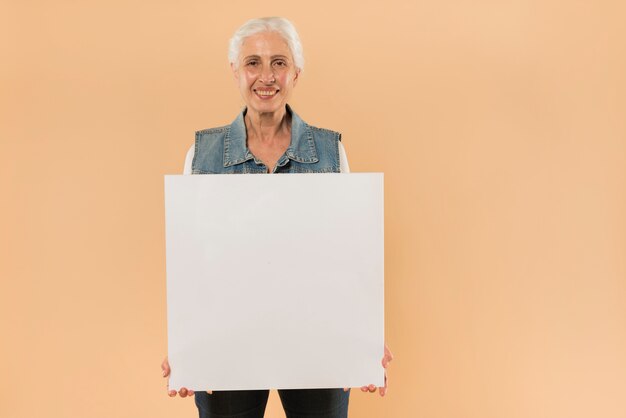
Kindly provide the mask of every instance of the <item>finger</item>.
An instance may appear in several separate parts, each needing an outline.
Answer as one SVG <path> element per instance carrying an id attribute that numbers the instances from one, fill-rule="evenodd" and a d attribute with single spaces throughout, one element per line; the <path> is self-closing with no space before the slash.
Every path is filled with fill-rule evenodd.
<path id="1" fill-rule="evenodd" d="M 163 373 L 163 377 L 165 377 L 169 375 L 170 371 L 169 362 L 168 364 L 167 356 L 162 363 L 161 366 Z"/>
<path id="2" fill-rule="evenodd" d="M 389 363 L 393 360 L 393 355 L 386 344 L 385 343 L 384 352 L 383 363 L 383 367 L 385 367 L 386 368 Z"/>
<path id="3" fill-rule="evenodd" d="M 212 393 L 213 395 L 213 391 L 206 391 L 206 393 L 211 395 Z"/>
<path id="4" fill-rule="evenodd" d="M 388 379 L 386 371 L 385 370 L 384 379 L 384 387 L 381 387 L 380 390 L 380 395 L 381 397 L 386 395 L 388 388 Z"/>
<path id="5" fill-rule="evenodd" d="M 168 396 L 173 397 L 175 397 L 177 392 L 175 390 L 171 390 L 168 392 Z"/>
<path id="6" fill-rule="evenodd" d="M 192 390 L 188 390 L 188 396 L 194 396 L 195 392 Z"/>
<path id="7" fill-rule="evenodd" d="M 188 393 L 187 389 L 183 387 L 179 390 L 179 394 L 182 398 L 186 397 Z"/>
<path id="8" fill-rule="evenodd" d="M 389 357 L 393 358 L 393 355 L 390 350 L 387 344 L 385 344 L 384 347 L 384 351 L 386 356 L 391 356 Z"/>
<path id="9" fill-rule="evenodd" d="M 348 392 L 349 390 L 349 388 L 343 388 L 344 393 L 345 392 Z"/>
<path id="10" fill-rule="evenodd" d="M 360 388 L 362 392 L 366 392 L 368 391 L 368 387 L 367 386 L 363 386 Z"/>
<path id="11" fill-rule="evenodd" d="M 382 365 L 384 368 L 388 368 L 387 367 L 393 358 L 394 357 L 390 357 L 385 356 L 382 360 Z"/>
<path id="12" fill-rule="evenodd" d="M 389 363 L 393 360 L 393 356 L 391 353 L 386 350 L 385 354 L 382 360 L 382 365 L 385 369 L 387 367 Z"/>
<path id="13" fill-rule="evenodd" d="M 376 391 L 376 386 L 372 384 L 371 383 L 368 387 L 369 392 L 372 393 Z"/>

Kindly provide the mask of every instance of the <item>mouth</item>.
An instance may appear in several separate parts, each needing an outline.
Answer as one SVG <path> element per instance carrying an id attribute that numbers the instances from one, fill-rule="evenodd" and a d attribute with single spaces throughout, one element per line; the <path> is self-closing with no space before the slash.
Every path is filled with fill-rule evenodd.
<path id="1" fill-rule="evenodd" d="M 260 98 L 264 100 L 270 99 L 276 95 L 280 90 L 276 89 L 264 89 L 258 88 L 260 89 L 253 89 L 254 93 Z"/>

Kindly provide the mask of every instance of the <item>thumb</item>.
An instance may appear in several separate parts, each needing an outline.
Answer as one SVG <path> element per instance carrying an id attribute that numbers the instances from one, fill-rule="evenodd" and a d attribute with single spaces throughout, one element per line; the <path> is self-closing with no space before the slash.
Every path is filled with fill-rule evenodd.
<path id="1" fill-rule="evenodd" d="M 163 377 L 167 377 L 170 373 L 170 369 L 169 364 L 166 358 L 161 365 L 161 366 Z"/>

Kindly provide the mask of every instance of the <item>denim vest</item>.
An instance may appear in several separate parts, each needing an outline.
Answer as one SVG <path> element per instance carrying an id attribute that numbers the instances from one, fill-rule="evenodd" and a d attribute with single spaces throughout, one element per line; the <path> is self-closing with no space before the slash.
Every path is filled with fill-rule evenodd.
<path id="1" fill-rule="evenodd" d="M 230 125 L 196 132 L 194 156 L 192 163 L 192 174 L 238 174 L 267 173 L 268 169 L 263 162 L 255 158 L 247 147 L 244 117 L 246 110 L 245 108 Z M 278 161 L 273 173 L 340 173 L 339 142 L 342 138 L 340 133 L 308 125 L 287 105 L 286 109 L 291 115 L 291 140 L 290 145 Z"/>

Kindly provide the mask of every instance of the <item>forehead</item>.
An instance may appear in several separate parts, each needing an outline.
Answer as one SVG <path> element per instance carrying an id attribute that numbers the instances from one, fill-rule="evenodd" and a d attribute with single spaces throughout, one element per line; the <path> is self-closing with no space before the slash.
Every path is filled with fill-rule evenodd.
<path id="1" fill-rule="evenodd" d="M 240 51 L 240 58 L 244 58 L 248 56 L 255 55 L 263 57 L 268 57 L 278 55 L 283 55 L 292 60 L 291 52 L 287 43 L 283 37 L 278 32 L 264 32 L 252 35 L 244 39 Z"/>

